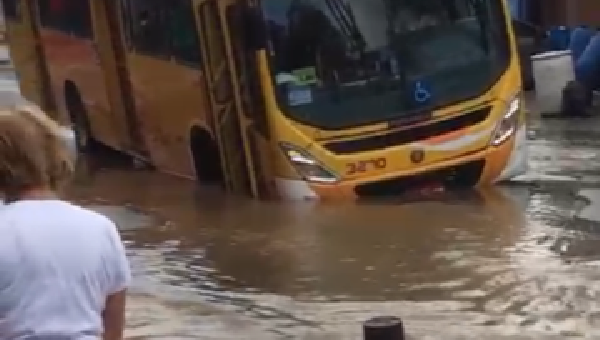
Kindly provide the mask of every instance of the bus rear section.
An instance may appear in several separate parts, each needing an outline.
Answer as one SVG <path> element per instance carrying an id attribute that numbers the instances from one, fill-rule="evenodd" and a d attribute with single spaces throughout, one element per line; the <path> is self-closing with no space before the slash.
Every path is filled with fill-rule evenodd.
<path id="1" fill-rule="evenodd" d="M 262 0 L 261 9 L 267 28 L 267 50 L 261 54 L 262 85 L 266 95 L 267 107 L 277 142 L 277 188 L 282 196 L 294 198 L 329 198 L 397 195 L 423 186 L 468 187 L 492 184 L 524 173 L 527 169 L 525 119 L 522 107 L 520 69 L 507 8 L 502 0 L 478 1 L 465 0 L 404 2 L 400 1 L 365 0 L 294 1 Z"/>
<path id="2" fill-rule="evenodd" d="M 132 98 L 124 96 L 126 92 L 117 64 L 123 48 L 118 23 L 115 13 L 109 13 L 104 1 L 76 0 L 38 0 L 32 1 L 20 0 L 32 6 L 35 19 L 31 22 L 39 32 L 39 38 L 44 62 L 50 80 L 48 86 L 61 120 L 72 123 L 77 136 L 78 147 L 84 152 L 94 144 L 102 144 L 117 150 L 137 155 L 143 146 L 132 132 L 131 110 L 127 110 L 126 102 Z M 18 41 L 12 41 L 13 45 L 18 45 Z M 107 18 L 113 18 L 113 23 Z"/>
<path id="3" fill-rule="evenodd" d="M 229 190 L 258 196 L 259 186 L 265 186 L 267 169 L 259 171 L 257 159 L 269 159 L 265 138 L 247 136 L 255 131 L 244 111 L 259 95 L 248 95 L 249 88 L 257 88 L 258 81 L 247 87 L 249 73 L 244 70 L 252 53 L 239 49 L 242 45 L 238 16 L 230 17 L 245 5 L 242 0 L 174 0 L 170 1 L 142 0 L 3 0 L 30 8 L 25 19 L 10 21 L 11 43 L 16 55 L 24 55 L 16 66 L 19 72 L 32 77 L 21 77 L 21 85 L 40 84 L 54 101 L 53 105 L 44 105 L 32 95 L 35 91 L 23 93 L 30 99 L 47 109 L 56 107 L 61 121 L 73 123 L 80 151 L 91 151 L 89 145 L 104 145 L 147 162 L 159 171 L 222 186 Z M 45 71 L 34 70 L 27 59 L 34 51 Z M 49 83 L 36 82 L 33 77 L 46 73 Z"/>

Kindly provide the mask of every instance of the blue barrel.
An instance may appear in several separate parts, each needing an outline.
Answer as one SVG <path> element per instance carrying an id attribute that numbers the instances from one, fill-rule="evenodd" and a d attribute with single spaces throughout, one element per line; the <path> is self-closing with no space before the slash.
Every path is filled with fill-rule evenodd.
<path id="1" fill-rule="evenodd" d="M 529 4 L 529 0 L 508 0 L 508 4 L 512 18 L 515 19 L 526 22 L 530 22 L 531 16 Z"/>
<path id="2" fill-rule="evenodd" d="M 553 28 L 548 31 L 548 35 L 550 47 L 551 50 L 564 50 L 568 49 L 569 45 L 570 37 L 570 30 L 564 26 Z"/>
<path id="3" fill-rule="evenodd" d="M 587 88 L 591 90 L 596 90 L 600 88 L 600 33 L 596 33 L 589 41 L 589 42 L 580 56 L 575 62 L 575 75 L 577 80 L 586 85 Z"/>
<path id="4" fill-rule="evenodd" d="M 523 20 L 526 18 L 523 18 L 521 8 L 522 10 L 522 0 L 508 0 L 508 3 L 512 18 L 525 21 Z"/>
<path id="5" fill-rule="evenodd" d="M 593 37 L 596 33 L 596 31 L 586 27 L 576 27 L 572 32 L 570 36 L 569 49 L 571 52 L 574 61 L 577 61 L 581 56 Z"/>

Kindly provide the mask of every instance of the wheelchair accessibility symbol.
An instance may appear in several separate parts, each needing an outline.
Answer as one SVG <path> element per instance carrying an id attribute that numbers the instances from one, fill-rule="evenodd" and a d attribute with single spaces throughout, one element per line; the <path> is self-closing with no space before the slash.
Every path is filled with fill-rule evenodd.
<path id="1" fill-rule="evenodd" d="M 424 103 L 430 100 L 432 96 L 430 90 L 428 90 L 426 85 L 421 81 L 417 81 L 415 84 L 414 91 L 413 96 L 414 94 L 414 100 L 418 103 Z"/>

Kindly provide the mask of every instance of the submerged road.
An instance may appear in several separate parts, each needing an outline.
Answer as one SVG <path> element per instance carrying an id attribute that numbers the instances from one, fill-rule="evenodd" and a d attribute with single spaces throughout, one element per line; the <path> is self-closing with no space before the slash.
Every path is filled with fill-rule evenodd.
<path id="1" fill-rule="evenodd" d="M 210 188 L 196 188 L 193 183 L 158 174 L 128 169 L 115 164 L 101 168 L 82 168 L 69 191 L 69 197 L 111 217 L 121 227 L 135 275 L 128 308 L 127 338 L 138 339 L 360 339 L 360 322 L 374 315 L 387 314 L 403 317 L 408 333 L 415 339 L 600 339 L 600 159 L 600 118 L 544 121 L 532 114 L 530 128 L 531 173 L 514 185 L 477 192 L 455 194 L 440 200 L 409 203 L 390 201 L 358 204 L 274 203 L 228 197 Z M 14 83 L 0 81 L 0 99 L 4 104 L 18 99 Z"/>

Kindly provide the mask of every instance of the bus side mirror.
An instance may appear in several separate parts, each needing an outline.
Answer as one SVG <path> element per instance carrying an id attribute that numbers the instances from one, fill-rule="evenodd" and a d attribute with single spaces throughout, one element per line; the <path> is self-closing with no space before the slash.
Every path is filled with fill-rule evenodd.
<path id="1" fill-rule="evenodd" d="M 245 7 L 243 13 L 242 17 L 244 32 L 244 40 L 245 46 L 248 50 L 255 51 L 266 48 L 267 36 L 266 24 L 264 20 L 260 9 L 256 7 Z"/>

